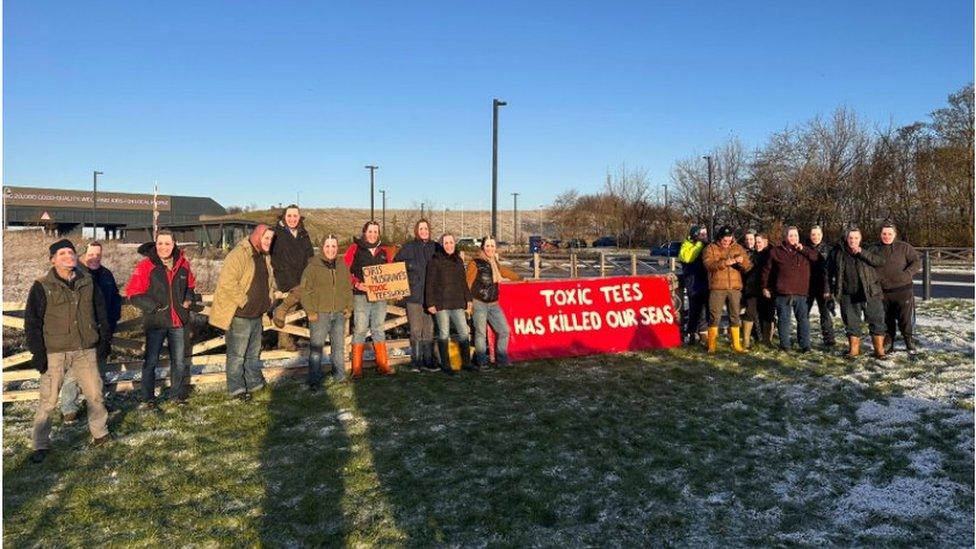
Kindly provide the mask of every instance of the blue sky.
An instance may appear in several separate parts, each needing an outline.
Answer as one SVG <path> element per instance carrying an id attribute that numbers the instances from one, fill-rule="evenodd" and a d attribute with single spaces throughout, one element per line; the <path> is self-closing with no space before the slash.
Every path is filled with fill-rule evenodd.
<path id="1" fill-rule="evenodd" d="M 675 159 L 698 155 L 736 134 L 751 148 L 773 132 L 847 105 L 871 122 L 903 124 L 922 119 L 973 78 L 973 5 L 972 1 L 904 2 L 323 2 L 62 2 L 6 0 L 3 14 L 4 184 L 88 188 L 93 168 L 105 172 L 99 187 L 116 191 L 150 191 L 155 178 L 164 194 L 210 195 L 225 205 L 290 203 L 300 191 L 302 205 L 368 207 L 368 164 L 378 164 L 377 187 L 388 190 L 389 207 L 411 207 L 425 200 L 439 206 L 490 207 L 491 98 L 509 101 L 501 112 L 499 187 L 501 208 L 511 207 L 510 192 L 521 192 L 520 207 L 533 208 L 567 189 L 598 191 L 607 170 L 623 163 L 648 169 L 653 186 L 664 184 Z"/>

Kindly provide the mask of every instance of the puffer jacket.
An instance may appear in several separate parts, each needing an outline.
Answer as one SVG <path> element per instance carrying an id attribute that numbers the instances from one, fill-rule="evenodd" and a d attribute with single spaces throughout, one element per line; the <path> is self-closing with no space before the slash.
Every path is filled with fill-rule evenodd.
<path id="1" fill-rule="evenodd" d="M 406 298 L 407 303 L 423 304 L 424 299 L 424 292 L 427 266 L 437 248 L 437 243 L 430 240 L 425 241 L 418 238 L 407 243 L 395 254 L 394 261 L 399 262 L 405 262 L 411 295 Z"/>
<path id="2" fill-rule="evenodd" d="M 229 328 L 237 310 L 245 306 L 247 302 L 247 293 L 254 277 L 255 266 L 253 256 L 255 249 L 248 238 L 243 238 L 226 257 L 219 275 L 209 318 L 209 323 L 218 328 L 225 330 Z M 268 272 L 268 290 L 269 300 L 273 300 L 275 288 L 273 270 L 269 254 L 264 254 Z"/>
<path id="3" fill-rule="evenodd" d="M 709 274 L 709 290 L 743 290 L 743 273 L 747 272 L 752 268 L 752 264 L 745 249 L 737 243 L 733 242 L 728 248 L 723 248 L 718 242 L 713 242 L 706 247 L 703 253 L 703 262 Z M 731 266 L 726 265 L 725 261 L 738 257 L 743 257 L 743 263 Z"/>
<path id="4" fill-rule="evenodd" d="M 428 265 L 425 289 L 425 307 L 433 306 L 438 310 L 465 309 L 472 298 L 466 279 L 465 266 L 459 252 L 449 255 L 444 250 L 440 245 Z"/>
<path id="5" fill-rule="evenodd" d="M 173 262 L 173 269 L 168 269 L 159 257 L 154 245 L 147 243 L 140 247 L 139 251 L 145 256 L 136 266 L 126 286 L 126 294 L 130 302 L 142 311 L 144 330 L 151 330 L 183 327 L 190 319 L 190 310 L 183 305 L 185 301 L 194 302 L 195 279 L 188 260 L 178 247 L 174 247 L 172 254 Z"/>

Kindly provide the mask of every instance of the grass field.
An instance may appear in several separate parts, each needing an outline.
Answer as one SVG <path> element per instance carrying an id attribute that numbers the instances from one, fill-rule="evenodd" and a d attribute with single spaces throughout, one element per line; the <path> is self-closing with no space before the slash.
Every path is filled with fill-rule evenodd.
<path id="1" fill-rule="evenodd" d="M 726 352 L 707 358 L 698 348 L 520 364 L 512 370 L 452 377 L 416 373 L 329 387 L 325 393 L 308 394 L 297 380 L 279 382 L 249 404 L 232 403 L 221 391 L 198 392 L 186 409 L 167 408 L 161 414 L 139 411 L 127 400 L 112 413 L 113 444 L 90 450 L 85 424 L 55 427 L 55 450 L 41 466 L 27 463 L 32 403 L 5 407 L 3 512 L 4 546 L 53 545 L 374 545 L 624 545 L 869 544 L 973 546 L 973 301 L 921 303 L 918 328 L 926 352 L 912 360 L 903 352 L 884 362 L 864 357 L 853 363 L 818 351 L 802 357 L 765 349 L 743 357 Z"/>

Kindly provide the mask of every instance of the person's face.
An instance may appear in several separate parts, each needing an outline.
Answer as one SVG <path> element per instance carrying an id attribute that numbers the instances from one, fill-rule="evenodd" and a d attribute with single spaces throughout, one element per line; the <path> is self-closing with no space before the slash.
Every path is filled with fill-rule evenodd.
<path id="1" fill-rule="evenodd" d="M 885 227 L 881 231 L 880 237 L 883 244 L 891 244 L 895 239 L 896 234 L 894 229 Z"/>
<path id="2" fill-rule="evenodd" d="M 751 249 L 755 247 L 756 243 L 756 236 L 750 233 L 747 233 L 744 239 L 746 247 Z"/>
<path id="3" fill-rule="evenodd" d="M 799 235 L 797 230 L 790 230 L 787 234 L 787 243 L 792 246 L 798 245 L 799 240 Z"/>
<path id="4" fill-rule="evenodd" d="M 698 239 L 703 242 L 709 241 L 708 240 L 708 233 L 706 229 L 699 230 L 699 234 Z"/>
<path id="5" fill-rule="evenodd" d="M 274 236 L 274 232 L 271 230 L 266 230 L 262 235 L 260 241 L 261 247 L 261 251 L 266 253 L 270 252 L 271 247 Z"/>
<path id="6" fill-rule="evenodd" d="M 378 225 L 369 225 L 366 230 L 364 234 L 365 239 L 369 244 L 376 243 L 379 239 L 380 233 Z"/>
<path id="7" fill-rule="evenodd" d="M 75 252 L 69 248 L 60 248 L 51 259 L 52 266 L 60 270 L 69 270 L 73 268 L 77 265 L 77 257 Z"/>
<path id="8" fill-rule="evenodd" d="M 94 270 L 100 268 L 102 255 L 102 246 L 89 246 L 84 257 L 84 261 L 88 268 Z"/>
<path id="9" fill-rule="evenodd" d="M 288 228 L 293 230 L 297 229 L 301 217 L 300 212 L 298 208 L 288 208 L 285 212 L 284 219 L 285 223 Z"/>
<path id="10" fill-rule="evenodd" d="M 730 235 L 729 236 L 725 236 L 720 239 L 720 245 L 722 248 L 726 248 L 730 247 L 734 239 L 734 237 Z"/>
<path id="11" fill-rule="evenodd" d="M 483 250 L 486 256 L 490 258 L 494 256 L 497 250 L 497 246 L 495 241 L 490 239 L 485 241 L 484 245 Z"/>
<path id="12" fill-rule="evenodd" d="M 823 238 L 823 234 L 821 229 L 811 229 L 809 234 L 810 240 L 813 245 L 819 245 Z"/>
<path id="13" fill-rule="evenodd" d="M 425 241 L 430 239 L 430 229 L 427 223 L 422 223 L 417 227 L 417 232 L 420 239 Z"/>
<path id="14" fill-rule="evenodd" d="M 755 249 L 758 251 L 763 251 L 768 246 L 768 242 L 766 238 L 757 236 L 755 239 Z"/>
<path id="15" fill-rule="evenodd" d="M 862 239 L 861 233 L 857 231 L 854 231 L 847 234 L 847 242 L 848 246 L 852 249 L 859 247 Z"/>
<path id="16" fill-rule="evenodd" d="M 442 246 L 447 254 L 452 254 L 455 252 L 456 246 L 455 240 L 453 236 L 447 236 L 443 238 Z"/>
<path id="17" fill-rule="evenodd" d="M 336 240 L 332 239 L 328 239 L 323 242 L 322 248 L 322 253 L 325 258 L 329 260 L 333 260 L 337 257 L 338 249 L 338 244 Z"/>
<path id="18" fill-rule="evenodd" d="M 175 244 L 172 235 L 162 235 L 157 237 L 155 247 L 159 258 L 165 260 L 172 256 L 173 251 Z"/>

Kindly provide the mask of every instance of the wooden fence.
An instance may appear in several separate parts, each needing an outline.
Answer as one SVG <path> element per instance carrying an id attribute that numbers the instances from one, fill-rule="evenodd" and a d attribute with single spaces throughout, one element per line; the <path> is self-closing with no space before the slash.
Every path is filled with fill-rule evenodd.
<path id="1" fill-rule="evenodd" d="M 27 382 L 40 379 L 40 373 L 30 365 L 32 354 L 28 351 L 4 357 L 2 366 L 3 402 L 9 402 L 38 399 L 38 390 L 13 387 Z M 226 380 L 224 372 L 200 373 L 192 368 L 226 363 L 226 354 L 209 354 L 225 345 L 225 334 L 193 344 L 191 354 L 192 383 L 197 384 L 220 383 Z M 125 354 L 136 352 L 141 355 L 144 351 L 145 338 L 142 328 L 143 318 L 139 316 L 119 323 L 112 343 L 113 351 L 121 351 Z M 264 316 L 264 329 L 284 332 L 303 338 L 310 337 L 309 328 L 296 324 L 307 315 L 302 309 L 288 314 L 284 328 L 279 329 Z M 3 302 L 3 327 L 24 330 L 23 314 L 25 303 Z M 383 331 L 392 330 L 407 323 L 405 308 L 390 305 L 387 309 L 387 318 L 383 325 Z M 110 360 L 107 370 L 112 372 L 141 370 L 142 359 Z M 298 375 L 306 373 L 306 367 L 273 367 L 264 369 L 265 377 L 271 380 L 287 375 Z M 261 360 L 278 360 L 295 358 L 304 353 L 300 351 L 264 350 L 261 354 Z M 105 384 L 117 391 L 129 391 L 139 388 L 140 380 L 124 380 Z M 386 343 L 389 350 L 409 348 L 409 339 L 387 339 Z M 352 339 L 347 325 L 344 346 L 347 368 Z M 395 365 L 409 361 L 409 356 L 390 354 L 390 363 Z M 212 302 L 212 295 L 204 295 L 203 299 L 205 308 L 200 314 L 209 316 L 209 307 Z M 167 385 L 169 380 L 160 377 L 157 369 L 156 385 Z M 159 366 L 167 366 L 169 361 L 164 352 Z M 327 344 L 324 354 L 328 356 L 331 347 Z"/>

